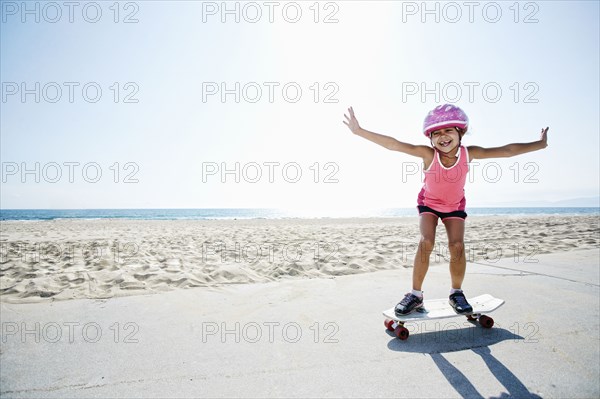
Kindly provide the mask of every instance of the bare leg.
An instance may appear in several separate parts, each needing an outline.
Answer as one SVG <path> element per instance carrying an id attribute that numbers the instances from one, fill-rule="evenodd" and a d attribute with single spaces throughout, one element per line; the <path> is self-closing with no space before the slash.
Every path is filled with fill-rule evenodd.
<path id="1" fill-rule="evenodd" d="M 419 216 L 421 237 L 414 261 L 413 276 L 413 290 L 422 290 L 422 285 L 428 270 L 430 257 L 434 247 L 436 229 L 438 222 L 438 217 L 435 215 L 426 213 Z"/>
<path id="2" fill-rule="evenodd" d="M 460 290 L 465 276 L 466 266 L 466 260 L 464 244 L 465 221 L 462 219 L 454 218 L 444 220 L 444 224 L 447 232 L 450 257 L 450 271 L 452 284 L 452 288 Z"/>

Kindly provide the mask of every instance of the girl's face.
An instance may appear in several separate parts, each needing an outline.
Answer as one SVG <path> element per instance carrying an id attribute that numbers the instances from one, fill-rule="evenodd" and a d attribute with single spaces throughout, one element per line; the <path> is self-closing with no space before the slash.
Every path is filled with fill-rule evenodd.
<path id="1" fill-rule="evenodd" d="M 434 131 L 430 135 L 431 142 L 433 147 L 445 153 L 449 153 L 455 149 L 460 145 L 460 135 L 454 126 Z"/>

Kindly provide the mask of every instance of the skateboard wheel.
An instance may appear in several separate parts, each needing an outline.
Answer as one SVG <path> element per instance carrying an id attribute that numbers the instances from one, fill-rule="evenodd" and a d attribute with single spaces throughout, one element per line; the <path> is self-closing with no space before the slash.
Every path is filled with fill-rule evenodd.
<path id="1" fill-rule="evenodd" d="M 385 319 L 384 324 L 387 329 L 388 330 L 392 332 L 394 331 L 393 323 L 394 325 L 394 320 L 389 319 Z"/>
<path id="2" fill-rule="evenodd" d="M 406 340 L 409 336 L 409 330 L 402 326 L 397 326 L 394 331 L 395 334 L 397 338 L 398 338 L 401 340 Z"/>
<path id="3" fill-rule="evenodd" d="M 484 315 L 483 315 L 479 317 L 479 323 L 482 327 L 486 328 L 490 328 L 494 325 L 494 321 L 491 317 Z"/>

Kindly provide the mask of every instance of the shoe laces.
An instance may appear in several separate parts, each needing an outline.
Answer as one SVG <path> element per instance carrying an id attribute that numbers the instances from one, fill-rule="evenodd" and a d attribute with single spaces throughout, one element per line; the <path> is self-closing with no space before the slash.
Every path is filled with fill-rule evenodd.
<path id="1" fill-rule="evenodd" d="M 404 306 L 406 306 L 412 302 L 418 299 L 419 298 L 411 293 L 407 293 L 403 299 L 400 304 Z"/>
<path id="2" fill-rule="evenodd" d="M 454 300 L 457 304 L 461 306 L 465 306 L 469 304 L 468 303 L 464 295 L 465 294 L 459 293 L 461 294 L 454 295 Z"/>

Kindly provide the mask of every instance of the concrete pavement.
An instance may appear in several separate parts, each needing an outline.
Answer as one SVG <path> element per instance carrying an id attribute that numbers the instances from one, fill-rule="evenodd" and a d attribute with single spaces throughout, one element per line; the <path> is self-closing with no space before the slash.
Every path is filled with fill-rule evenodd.
<path id="1" fill-rule="evenodd" d="M 497 323 L 490 331 L 457 318 L 411 325 L 411 338 L 402 342 L 384 329 L 381 311 L 396 303 L 410 286 L 411 268 L 323 279 L 286 280 L 273 283 L 179 290 L 160 294 L 95 300 L 76 300 L 39 304 L 1 304 L 2 340 L 0 356 L 0 397 L 13 397 L 337 397 L 467 397 L 472 398 L 600 397 L 599 337 L 600 299 L 599 249 L 536 256 L 537 264 L 509 259 L 469 265 L 464 290 L 470 296 L 489 293 L 507 302 L 491 315 Z M 447 266 L 435 263 L 430 269 L 424 290 L 428 298 L 448 296 L 449 277 Z"/>

